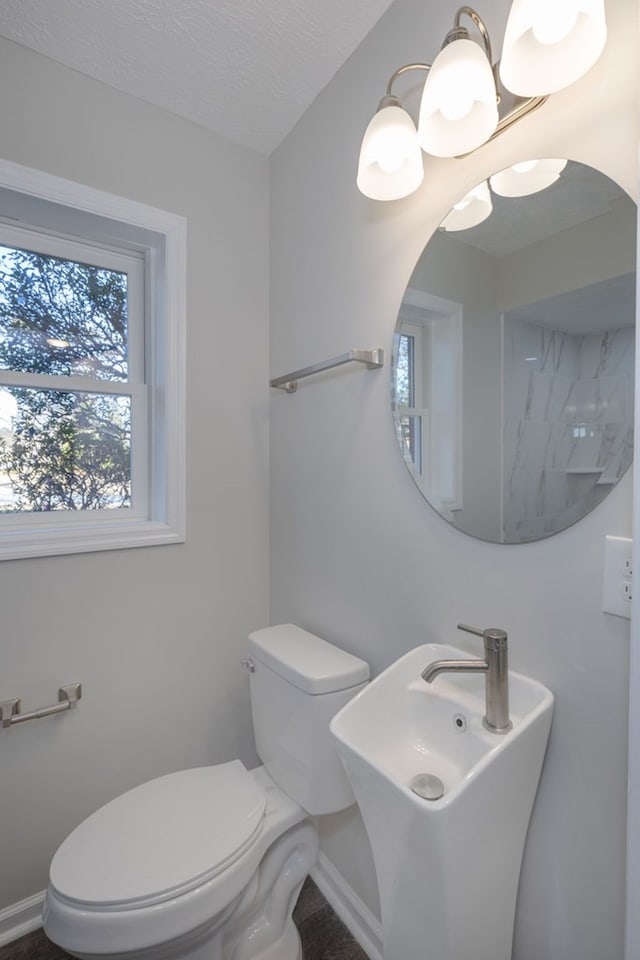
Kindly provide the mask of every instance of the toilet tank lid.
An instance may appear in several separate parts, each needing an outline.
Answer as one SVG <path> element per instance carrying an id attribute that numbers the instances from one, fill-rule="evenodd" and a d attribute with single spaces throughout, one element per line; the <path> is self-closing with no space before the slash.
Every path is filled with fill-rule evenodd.
<path id="1" fill-rule="evenodd" d="M 341 691 L 368 681 L 370 674 L 369 665 L 363 660 L 291 623 L 286 623 L 257 630 L 249 635 L 249 651 L 251 656 L 301 690 L 312 695 Z"/>

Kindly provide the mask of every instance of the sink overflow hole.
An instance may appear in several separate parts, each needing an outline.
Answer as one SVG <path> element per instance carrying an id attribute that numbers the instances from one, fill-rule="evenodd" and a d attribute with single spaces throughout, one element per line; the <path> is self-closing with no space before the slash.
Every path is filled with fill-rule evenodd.
<path id="1" fill-rule="evenodd" d="M 462 714 L 456 714 L 454 717 L 454 725 L 457 730 L 461 732 L 465 731 L 467 728 L 467 721 L 466 717 Z"/>

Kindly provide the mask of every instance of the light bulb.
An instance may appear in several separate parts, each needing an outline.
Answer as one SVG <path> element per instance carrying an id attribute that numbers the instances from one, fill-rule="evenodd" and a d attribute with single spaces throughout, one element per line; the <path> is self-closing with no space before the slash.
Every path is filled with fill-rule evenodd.
<path id="1" fill-rule="evenodd" d="M 458 231 L 470 228 L 479 224 L 489 217 L 493 208 L 488 183 L 485 180 L 470 190 L 459 202 L 455 204 L 440 225 L 441 229 L 448 232 Z"/>
<path id="2" fill-rule="evenodd" d="M 518 163 L 513 165 L 511 169 L 515 172 L 519 174 L 523 174 L 529 172 L 535 168 L 539 161 L 535 160 L 530 161 L 526 161 Z"/>
<path id="3" fill-rule="evenodd" d="M 565 2 L 552 4 L 546 3 L 541 3 L 531 27 L 534 37 L 539 43 L 547 45 L 559 43 L 564 40 L 571 32 L 575 28 L 579 13 L 576 5 L 566 1 Z"/>
<path id="4" fill-rule="evenodd" d="M 434 156 L 457 156 L 470 152 L 488 140 L 496 129 L 498 118 L 496 91 L 492 68 L 483 49 L 476 43 L 464 37 L 448 43 L 437 56 L 429 72 L 422 96 L 418 128 L 418 140 L 423 149 Z"/>
<path id="5" fill-rule="evenodd" d="M 358 188 L 364 195 L 377 200 L 392 200 L 404 197 L 415 191 L 421 184 L 424 174 L 422 159 L 415 126 L 411 118 L 394 98 L 383 98 L 382 105 L 369 123 L 362 141 L 357 179 Z"/>
<path id="6" fill-rule="evenodd" d="M 604 0 L 513 0 L 507 23 L 500 66 L 501 81 L 509 91 L 523 97 L 545 96 L 567 87 L 584 75 L 596 62 L 605 46 L 607 34 Z"/>
<path id="7" fill-rule="evenodd" d="M 447 97 L 442 103 L 440 108 L 443 116 L 448 120 L 460 120 L 469 114 L 473 106 L 473 98 L 467 91 L 460 89 L 450 91 Z"/>
<path id="8" fill-rule="evenodd" d="M 545 189 L 557 181 L 567 162 L 563 159 L 540 159 L 529 161 L 523 161 L 493 175 L 490 179 L 491 188 L 496 194 L 506 197 L 518 197 L 530 195 Z"/>
<path id="9" fill-rule="evenodd" d="M 386 173 L 394 173 L 401 169 L 409 154 L 408 150 L 402 150 L 402 143 L 395 143 L 390 140 L 380 144 L 380 153 L 378 157 L 377 162 L 381 170 Z"/>

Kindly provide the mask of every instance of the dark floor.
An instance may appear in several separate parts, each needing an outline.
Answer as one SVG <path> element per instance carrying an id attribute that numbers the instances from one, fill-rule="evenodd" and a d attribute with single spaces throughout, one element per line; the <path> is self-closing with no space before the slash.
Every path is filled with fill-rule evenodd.
<path id="1" fill-rule="evenodd" d="M 304 960 L 368 960 L 367 956 L 329 905 L 311 879 L 307 878 L 293 913 L 293 917 L 299 930 L 303 948 Z M 0 950 L 0 960 L 4 959 Z"/>
<path id="2" fill-rule="evenodd" d="M 300 933 L 303 947 L 304 960 L 368 960 L 366 955 L 334 912 L 311 879 L 307 878 L 295 908 L 293 916 Z M 38 930 L 0 948 L 0 960 L 69 960 L 68 955 L 61 949 L 49 941 L 41 930 Z"/>

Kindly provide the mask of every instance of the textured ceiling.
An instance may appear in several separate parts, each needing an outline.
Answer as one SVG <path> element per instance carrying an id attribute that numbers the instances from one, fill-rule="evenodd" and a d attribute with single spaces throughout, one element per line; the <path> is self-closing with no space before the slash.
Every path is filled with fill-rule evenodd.
<path id="1" fill-rule="evenodd" d="M 391 0 L 0 0 L 0 34 L 112 86 L 196 122 L 236 142 L 268 155 L 285 137 L 303 113 L 393 1 Z"/>
<path id="2" fill-rule="evenodd" d="M 569 162 L 557 182 L 545 190 L 521 198 L 505 198 L 492 194 L 493 209 L 490 217 L 475 227 L 450 235 L 459 241 L 476 247 L 495 257 L 501 258 L 558 234 L 563 231 L 609 212 L 614 201 L 623 198 L 632 204 L 622 188 L 599 171 L 577 162 Z"/>

